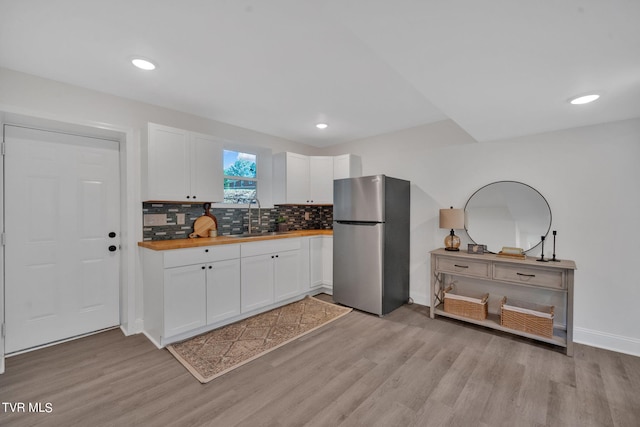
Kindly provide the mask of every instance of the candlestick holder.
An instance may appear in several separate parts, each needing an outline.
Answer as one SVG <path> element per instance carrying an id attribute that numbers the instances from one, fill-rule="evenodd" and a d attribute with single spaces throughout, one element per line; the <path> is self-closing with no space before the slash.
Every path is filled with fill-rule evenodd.
<path id="1" fill-rule="evenodd" d="M 535 261 L 542 262 L 548 262 L 548 260 L 544 259 L 544 246 L 545 236 L 541 236 L 542 249 L 541 252 L 541 257 Z"/>
<path id="2" fill-rule="evenodd" d="M 553 251 L 552 258 L 550 261 L 555 262 L 559 262 L 562 260 L 557 259 L 556 256 L 556 237 L 557 233 L 555 229 L 552 233 L 553 235 Z"/>

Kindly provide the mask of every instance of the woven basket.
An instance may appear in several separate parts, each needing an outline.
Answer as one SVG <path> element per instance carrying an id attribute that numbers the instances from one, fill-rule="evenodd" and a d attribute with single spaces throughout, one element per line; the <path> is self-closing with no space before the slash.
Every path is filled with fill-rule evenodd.
<path id="1" fill-rule="evenodd" d="M 534 304 L 510 299 L 507 305 L 507 297 L 503 297 L 501 304 L 501 325 L 508 328 L 548 338 L 553 338 L 553 333 L 554 307 Z"/>
<path id="2" fill-rule="evenodd" d="M 450 286 L 444 290 L 444 310 L 445 312 L 461 316 L 476 320 L 486 320 L 488 313 L 488 300 L 489 294 L 483 294 L 478 298 L 474 296 L 466 296 L 460 293 L 453 292 L 453 286 Z"/>

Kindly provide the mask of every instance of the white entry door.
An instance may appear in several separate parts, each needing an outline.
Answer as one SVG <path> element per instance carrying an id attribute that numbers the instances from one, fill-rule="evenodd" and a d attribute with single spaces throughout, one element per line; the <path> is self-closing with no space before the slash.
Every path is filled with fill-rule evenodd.
<path id="1" fill-rule="evenodd" d="M 92 332 L 119 324 L 120 233 L 119 222 L 119 142 L 5 125 L 5 153 L 5 318 L 6 324 L 5 353 L 10 353 Z"/>

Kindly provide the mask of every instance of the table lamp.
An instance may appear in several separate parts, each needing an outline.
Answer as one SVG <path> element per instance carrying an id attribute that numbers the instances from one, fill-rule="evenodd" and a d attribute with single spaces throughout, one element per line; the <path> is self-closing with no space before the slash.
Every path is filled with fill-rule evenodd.
<path id="1" fill-rule="evenodd" d="M 444 240 L 445 246 L 445 250 L 450 251 L 459 251 L 460 242 L 460 238 L 454 234 L 454 229 L 460 229 L 464 228 L 465 222 L 464 209 L 455 209 L 452 207 L 449 209 L 440 209 L 439 224 L 439 228 L 450 229 L 450 234 L 446 236 Z"/>

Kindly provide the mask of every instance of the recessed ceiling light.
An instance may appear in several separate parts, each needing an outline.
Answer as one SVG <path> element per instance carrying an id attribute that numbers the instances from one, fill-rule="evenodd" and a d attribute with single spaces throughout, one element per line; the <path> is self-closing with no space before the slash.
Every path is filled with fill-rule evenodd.
<path id="1" fill-rule="evenodd" d="M 583 95 L 570 99 L 570 103 L 574 105 L 578 105 L 585 104 L 592 102 L 596 100 L 601 96 L 597 94 L 586 94 L 588 95 Z"/>
<path id="2" fill-rule="evenodd" d="M 324 123 L 320 123 L 316 124 L 316 126 L 318 129 L 326 129 L 328 126 L 328 124 Z"/>
<path id="3" fill-rule="evenodd" d="M 133 65 L 140 69 L 148 71 L 156 69 L 156 65 L 150 61 L 142 58 L 135 58 L 131 60 L 131 61 Z"/>

